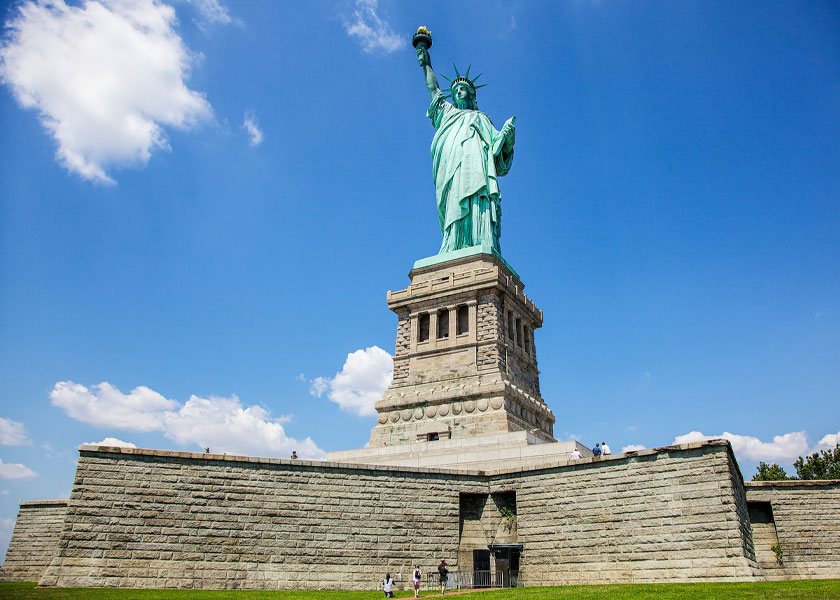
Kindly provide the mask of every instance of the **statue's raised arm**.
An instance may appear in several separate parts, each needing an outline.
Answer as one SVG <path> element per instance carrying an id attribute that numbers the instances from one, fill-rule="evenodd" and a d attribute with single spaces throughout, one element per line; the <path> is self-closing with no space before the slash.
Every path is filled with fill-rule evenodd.
<path id="1" fill-rule="evenodd" d="M 412 39 L 431 99 L 427 114 L 436 130 L 431 149 L 439 222 L 443 239 L 439 254 L 446 254 L 466 248 L 474 248 L 477 252 L 495 254 L 501 258 L 499 240 L 501 233 L 501 195 L 497 179 L 507 174 L 512 165 L 515 138 L 514 117 L 509 118 L 500 131 L 495 128 L 489 117 L 478 109 L 475 91 L 482 86 L 475 83 L 481 75 L 470 77 L 470 68 L 462 75 L 456 67 L 454 78 L 445 92 L 441 90 L 431 65 L 428 50 L 431 46 L 431 32 L 422 26 Z"/>
<path id="2" fill-rule="evenodd" d="M 431 46 L 431 32 L 424 27 L 420 27 L 415 35 L 413 39 L 413 45 L 415 46 L 419 65 L 423 68 L 425 82 L 430 95 L 433 99 L 435 95 L 439 90 L 439 85 L 431 64 L 428 50 Z"/>

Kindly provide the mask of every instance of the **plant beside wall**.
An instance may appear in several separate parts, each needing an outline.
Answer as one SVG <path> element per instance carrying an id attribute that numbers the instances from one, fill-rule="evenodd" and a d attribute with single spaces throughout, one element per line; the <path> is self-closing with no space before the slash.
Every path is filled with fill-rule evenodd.
<path id="1" fill-rule="evenodd" d="M 782 564 L 783 552 L 781 548 L 780 544 L 775 544 L 770 547 L 773 552 L 774 552 L 776 559 L 779 564 Z"/>
<path id="2" fill-rule="evenodd" d="M 501 507 L 500 510 L 501 515 L 509 522 L 516 520 L 517 516 L 515 512 L 510 509 L 506 507 Z"/>

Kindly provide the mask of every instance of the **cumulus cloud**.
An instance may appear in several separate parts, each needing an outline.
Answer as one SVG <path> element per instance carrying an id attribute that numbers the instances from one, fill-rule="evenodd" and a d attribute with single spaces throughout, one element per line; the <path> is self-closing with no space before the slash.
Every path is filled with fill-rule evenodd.
<path id="1" fill-rule="evenodd" d="M 645 449 L 645 445 L 635 444 L 628 444 L 630 445 L 623 446 L 621 451 L 624 452 L 637 451 Z"/>
<path id="2" fill-rule="evenodd" d="M 341 409 L 362 416 L 375 415 L 376 411 L 374 406 L 390 383 L 393 372 L 393 360 L 391 355 L 377 346 L 349 353 L 341 371 L 332 378 L 319 377 L 313 380 L 310 391 L 312 395 L 319 397 L 326 392 L 329 399 L 338 404 Z"/>
<path id="3" fill-rule="evenodd" d="M 113 447 L 117 447 L 136 448 L 137 446 L 133 443 L 124 441 L 114 437 L 105 437 L 102 441 L 98 442 L 87 442 L 84 444 L 90 445 L 109 446 Z"/>
<path id="4" fill-rule="evenodd" d="M 824 435 L 824 437 L 820 439 L 817 445 L 814 449 L 814 452 L 831 449 L 835 448 L 838 443 L 840 443 L 840 431 L 836 432 L 838 433 Z"/>
<path id="5" fill-rule="evenodd" d="M 301 441 L 288 437 L 282 425 L 278 422 L 289 418 L 272 419 L 268 410 L 258 406 L 243 407 L 236 395 L 230 398 L 202 398 L 193 395 L 178 411 L 167 414 L 164 422 L 165 436 L 181 444 L 197 443 L 202 447 L 209 447 L 214 452 L 226 452 L 238 454 L 261 455 L 267 453 L 274 455 L 290 455 L 294 449 L 303 458 L 322 459 L 325 454 L 309 437 Z"/>
<path id="6" fill-rule="evenodd" d="M 326 455 L 311 438 L 297 440 L 287 436 L 281 423 L 290 420 L 289 415 L 272 418 L 268 410 L 258 406 L 244 407 L 238 397 L 223 398 L 217 397 L 203 398 L 193 395 L 184 405 L 166 398 L 151 389 L 141 386 L 125 395 L 109 383 L 104 383 L 88 388 L 70 381 L 57 383 L 50 395 L 54 404 L 60 407 L 72 418 L 95 425 L 137 431 L 155 431 L 183 446 L 195 445 L 201 448 L 210 447 L 213 452 L 269 456 L 289 455 L 295 449 L 301 458 L 320 459 Z"/>
<path id="7" fill-rule="evenodd" d="M 249 136 L 251 146 L 254 147 L 262 143 L 263 139 L 263 131 L 259 128 L 257 119 L 253 111 L 246 111 L 244 118 L 243 127 L 245 128 Z"/>
<path id="8" fill-rule="evenodd" d="M 727 432 L 714 436 L 709 436 L 697 431 L 675 437 L 674 444 L 680 444 L 711 439 L 722 438 L 729 440 L 736 455 L 745 457 L 750 460 L 773 463 L 780 461 L 791 462 L 808 451 L 808 444 L 805 432 L 793 432 L 774 437 L 772 442 L 763 442 L 757 437 L 734 434 Z"/>
<path id="9" fill-rule="evenodd" d="M 23 423 L 0 417 L 0 444 L 12 446 L 27 445 L 31 445 L 31 442 L 26 434 Z"/>
<path id="10" fill-rule="evenodd" d="M 128 394 L 124 394 L 115 387 L 106 382 L 91 386 L 90 390 L 84 386 L 71 381 L 57 382 L 50 394 L 52 404 L 61 408 L 72 418 L 90 424 L 105 427 L 113 427 L 138 431 L 153 431 L 160 430 L 160 425 L 166 412 L 177 408 L 177 402 L 165 398 L 158 393 L 144 386 L 137 387 Z"/>
<path id="11" fill-rule="evenodd" d="M 379 50 L 389 53 L 396 51 L 404 46 L 404 39 L 393 31 L 390 24 L 377 14 L 378 0 L 356 0 L 352 21 L 345 24 L 345 29 L 348 35 L 357 39 L 364 51 L 369 53 Z"/>
<path id="12" fill-rule="evenodd" d="M 10 86 L 20 106 L 38 111 L 40 121 L 58 144 L 57 157 L 62 166 L 86 179 L 104 183 L 114 183 L 105 170 L 112 165 L 147 164 L 153 150 L 170 148 L 163 127 L 187 128 L 212 115 L 211 107 L 202 94 L 189 89 L 185 82 L 194 58 L 174 29 L 177 19 L 172 7 L 154 0 L 86 0 L 78 6 L 65 4 L 64 0 L 30 0 L 20 4 L 7 26 L 10 33 L 0 52 L 0 79 Z"/>
<path id="13" fill-rule="evenodd" d="M 16 463 L 4 463 L 0 458 L 0 479 L 27 479 L 37 477 L 37 473 L 22 464 Z"/>

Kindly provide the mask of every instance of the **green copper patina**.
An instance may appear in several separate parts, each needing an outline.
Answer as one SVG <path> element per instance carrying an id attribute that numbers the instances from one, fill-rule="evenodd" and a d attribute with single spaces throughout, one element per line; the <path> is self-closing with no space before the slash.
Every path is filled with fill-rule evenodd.
<path id="1" fill-rule="evenodd" d="M 431 100 L 427 113 L 436 129 L 431 148 L 438 214 L 443 240 L 438 255 L 441 260 L 448 259 L 443 256 L 467 248 L 501 257 L 499 238 L 501 234 L 501 196 L 497 178 L 508 174 L 512 164 L 515 138 L 514 117 L 510 118 L 500 131 L 496 130 L 489 117 L 478 110 L 476 99 L 476 81 L 480 76 L 469 78 L 470 68 L 462 75 L 456 70 L 447 95 L 441 91 L 430 61 L 431 34 L 424 28 L 420 28 L 413 41 Z M 424 263 L 437 262 L 424 259 Z M 452 103 L 446 101 L 450 94 Z"/>

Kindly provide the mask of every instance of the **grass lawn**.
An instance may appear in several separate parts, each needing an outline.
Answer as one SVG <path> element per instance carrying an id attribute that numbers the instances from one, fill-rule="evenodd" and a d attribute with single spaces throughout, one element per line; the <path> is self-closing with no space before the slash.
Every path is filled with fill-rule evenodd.
<path id="1" fill-rule="evenodd" d="M 561 600 L 723 600 L 735 599 L 758 600 L 840 600 L 840 580 L 810 580 L 804 581 L 730 583 L 607 585 L 587 586 L 571 586 L 488 591 L 460 596 L 465 600 L 518 600 L 522 599 Z M 70 588 L 58 589 L 54 588 L 38 589 L 34 583 L 0 583 L 0 600 L 193 600 L 203 598 L 214 600 L 339 600 L 372 600 L 384 597 L 381 591 L 251 591 L 149 590 Z M 395 592 L 397 598 L 411 598 L 412 592 Z M 436 594 L 426 591 L 422 596 L 432 596 Z"/>

